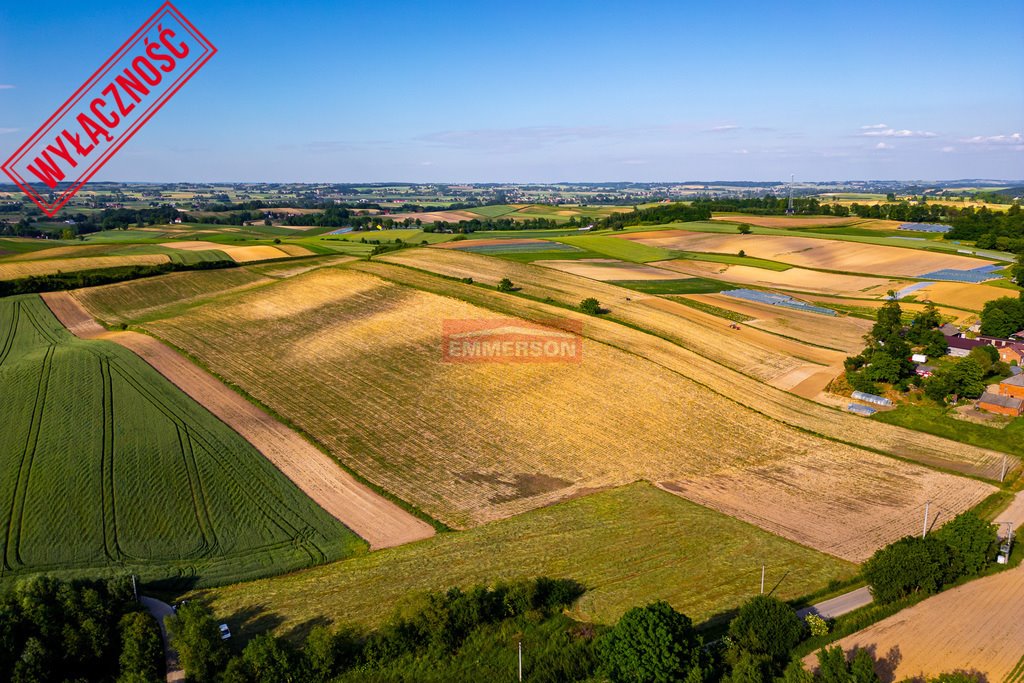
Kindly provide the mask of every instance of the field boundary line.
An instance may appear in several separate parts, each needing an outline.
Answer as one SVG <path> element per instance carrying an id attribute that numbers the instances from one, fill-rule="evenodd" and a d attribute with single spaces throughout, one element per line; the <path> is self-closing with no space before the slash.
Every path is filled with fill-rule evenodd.
<path id="1" fill-rule="evenodd" d="M 99 339 L 114 342 L 131 351 L 251 444 L 307 495 L 327 512 L 369 543 L 372 549 L 391 547 L 433 536 L 434 528 L 372 490 L 295 432 L 226 386 L 219 380 L 156 338 L 133 332 L 96 333 L 101 328 L 75 299 L 66 292 L 55 292 L 41 296 L 56 317 L 75 334 L 85 339 Z"/>

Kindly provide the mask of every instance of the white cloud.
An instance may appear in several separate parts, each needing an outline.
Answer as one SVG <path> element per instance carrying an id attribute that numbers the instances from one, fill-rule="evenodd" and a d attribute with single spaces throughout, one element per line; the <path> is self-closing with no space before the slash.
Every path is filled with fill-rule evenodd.
<path id="1" fill-rule="evenodd" d="M 749 154 L 749 150 L 745 149 L 738 149 L 733 151 L 733 153 L 738 154 L 744 155 Z"/>
<path id="2" fill-rule="evenodd" d="M 0 84 L 0 90 L 8 89 L 12 89 L 16 86 L 9 84 Z"/>
<path id="3" fill-rule="evenodd" d="M 943 146 L 940 151 L 944 153 L 950 153 L 955 152 L 955 147 L 951 146 Z"/>
<path id="4" fill-rule="evenodd" d="M 727 132 L 737 130 L 740 128 L 738 125 L 730 124 L 725 124 L 712 127 L 704 132 L 710 132 L 714 133 Z"/>
<path id="5" fill-rule="evenodd" d="M 20 129 L 16 128 L 8 128 L 0 127 L 0 134 L 7 134 L 16 132 Z"/>
<path id="6" fill-rule="evenodd" d="M 859 134 L 866 137 L 889 137 L 912 138 L 926 138 L 937 137 L 936 133 L 928 131 L 914 131 L 906 129 L 895 129 L 888 127 L 882 127 L 875 125 L 876 126 L 862 127 L 865 131 Z"/>
<path id="7" fill-rule="evenodd" d="M 876 124 L 860 126 L 862 130 L 886 129 L 890 127 L 886 124 L 882 123 L 883 124 Z"/>
<path id="8" fill-rule="evenodd" d="M 884 142 L 879 142 L 873 149 L 880 150 L 889 150 L 894 148 L 893 146 L 888 144 Z"/>
<path id="9" fill-rule="evenodd" d="M 1024 145 L 1024 137 L 1020 132 L 1007 135 L 979 136 L 974 136 L 961 141 L 970 144 L 1005 145 Z"/>

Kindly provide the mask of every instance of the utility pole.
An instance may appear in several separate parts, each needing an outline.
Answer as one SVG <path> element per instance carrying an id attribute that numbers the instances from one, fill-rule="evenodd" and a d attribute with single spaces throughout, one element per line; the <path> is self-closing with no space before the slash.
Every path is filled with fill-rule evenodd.
<path id="1" fill-rule="evenodd" d="M 765 571 L 765 565 L 763 564 L 762 563 L 761 582 L 760 593 L 762 594 L 764 593 Z"/>
<path id="2" fill-rule="evenodd" d="M 926 504 L 924 516 L 924 522 L 923 527 L 922 538 L 925 538 L 927 533 L 929 512 L 930 501 L 926 501 Z"/>
<path id="3" fill-rule="evenodd" d="M 1007 468 L 1007 457 L 1005 453 L 1003 456 L 1000 480 L 1001 484 L 1003 482 L 1006 474 Z"/>
<path id="4" fill-rule="evenodd" d="M 131 576 L 133 589 L 133 593 L 136 601 L 138 601 L 138 595 L 136 581 L 136 577 L 133 573 Z"/>
<path id="5" fill-rule="evenodd" d="M 518 645 L 518 679 L 520 683 L 521 683 L 523 679 L 522 670 L 522 644 L 520 639 Z"/>

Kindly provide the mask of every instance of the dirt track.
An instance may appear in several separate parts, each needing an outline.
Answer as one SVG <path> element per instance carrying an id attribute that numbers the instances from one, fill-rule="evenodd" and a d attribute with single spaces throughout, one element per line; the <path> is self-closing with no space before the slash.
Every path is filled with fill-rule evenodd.
<path id="1" fill-rule="evenodd" d="M 100 326 L 67 291 L 41 295 L 56 317 L 73 333 L 80 338 L 112 341 L 134 352 L 174 384 L 245 438 L 302 490 L 329 513 L 371 544 L 374 549 L 394 546 L 432 536 L 434 528 L 377 494 L 346 472 L 334 461 L 296 433 L 230 389 L 217 379 L 155 338 L 132 332 L 109 332 Z"/>

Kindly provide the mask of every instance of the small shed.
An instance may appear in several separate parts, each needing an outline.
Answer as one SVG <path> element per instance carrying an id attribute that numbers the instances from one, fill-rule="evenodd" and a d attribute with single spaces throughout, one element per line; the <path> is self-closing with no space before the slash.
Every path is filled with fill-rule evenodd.
<path id="1" fill-rule="evenodd" d="M 978 401 L 978 408 L 989 412 L 1016 417 L 1020 416 L 1024 407 L 1024 400 L 1010 396 L 988 392 L 985 392 Z"/>
<path id="2" fill-rule="evenodd" d="M 912 362 L 920 364 L 927 363 L 928 359 L 925 354 L 913 354 L 911 358 Z"/>
<path id="3" fill-rule="evenodd" d="M 1019 399 L 1024 399 L 1024 374 L 1017 374 L 1000 382 L 999 387 L 999 394 Z"/>

